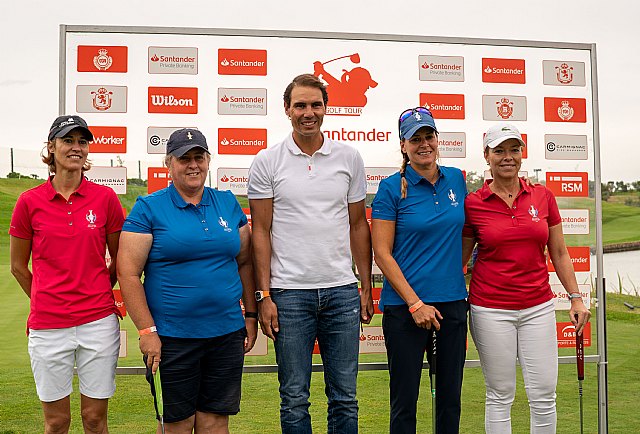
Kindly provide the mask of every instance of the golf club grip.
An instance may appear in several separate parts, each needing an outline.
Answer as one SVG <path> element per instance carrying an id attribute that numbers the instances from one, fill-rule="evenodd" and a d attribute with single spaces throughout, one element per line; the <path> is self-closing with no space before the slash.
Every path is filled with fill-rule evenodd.
<path id="1" fill-rule="evenodd" d="M 432 355 L 431 360 L 433 367 L 431 372 L 435 375 L 437 374 L 437 367 L 436 369 L 437 363 L 437 336 L 435 328 L 433 328 L 432 341 Z"/>
<path id="2" fill-rule="evenodd" d="M 581 333 L 579 336 L 576 331 L 576 356 L 577 370 L 578 380 L 584 380 L 584 333 Z M 575 316 L 577 321 L 577 314 L 576 316 Z"/>

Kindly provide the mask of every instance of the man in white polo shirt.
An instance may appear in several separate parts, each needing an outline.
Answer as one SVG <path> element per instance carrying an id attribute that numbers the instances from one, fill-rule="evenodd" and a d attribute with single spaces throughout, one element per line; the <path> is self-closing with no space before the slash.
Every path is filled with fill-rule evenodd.
<path id="1" fill-rule="evenodd" d="M 328 97 L 324 84 L 314 75 L 304 74 L 295 78 L 284 92 L 284 107 L 293 127 L 292 133 L 281 142 L 258 153 L 249 171 L 248 194 L 252 217 L 254 261 L 258 288 L 256 292 L 262 331 L 274 341 L 280 386 L 281 406 L 281 427 L 283 433 L 312 433 L 308 408 L 313 346 L 317 337 L 323 362 L 328 406 L 328 433 L 358 433 L 356 389 L 360 322 L 369 323 L 373 314 L 371 291 L 371 250 L 370 233 L 365 214 L 366 183 L 363 160 L 356 149 L 323 136 L 320 130 L 326 110 Z M 357 281 L 352 269 L 352 255 L 359 271 L 362 289 L 359 295 Z"/>

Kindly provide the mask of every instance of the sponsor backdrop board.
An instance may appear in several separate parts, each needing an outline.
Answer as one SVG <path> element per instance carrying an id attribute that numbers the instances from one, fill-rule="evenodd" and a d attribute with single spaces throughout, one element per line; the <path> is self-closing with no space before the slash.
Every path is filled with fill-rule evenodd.
<path id="1" fill-rule="evenodd" d="M 428 106 L 434 114 L 439 132 L 441 164 L 462 168 L 469 180 L 490 178 L 482 150 L 482 134 L 498 121 L 513 122 L 526 136 L 526 155 L 521 171 L 533 181 L 546 184 L 557 197 L 576 271 L 595 278 L 601 298 L 602 279 L 597 275 L 602 253 L 599 233 L 600 199 L 594 199 L 593 188 L 600 184 L 595 46 L 591 44 L 405 36 L 215 29 L 72 26 L 62 26 L 61 30 L 60 113 L 81 113 L 98 134 L 92 150 L 113 158 L 120 155 L 134 176 L 140 160 L 146 166 L 150 192 L 168 185 L 170 179 L 160 160 L 170 133 L 180 127 L 196 127 L 206 135 L 213 156 L 210 169 L 218 188 L 246 196 L 247 171 L 256 153 L 281 141 L 292 129 L 283 110 L 282 93 L 295 74 L 312 73 L 326 82 L 330 100 L 322 127 L 324 135 L 358 148 L 368 169 L 368 194 L 375 194 L 379 181 L 399 168 L 402 160 L 399 150 L 398 116 L 406 107 Z M 589 250 L 596 252 L 598 264 L 589 262 Z"/>

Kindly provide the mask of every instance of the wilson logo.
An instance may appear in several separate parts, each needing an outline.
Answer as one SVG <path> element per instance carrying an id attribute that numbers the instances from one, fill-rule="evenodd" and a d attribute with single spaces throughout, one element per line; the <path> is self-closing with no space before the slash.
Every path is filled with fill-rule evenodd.
<path id="1" fill-rule="evenodd" d="M 267 76 L 267 50 L 245 49 L 218 49 L 218 75 L 248 75 Z"/>
<path id="2" fill-rule="evenodd" d="M 149 87 L 148 92 L 148 113 L 167 113 L 190 114 L 198 114 L 198 88 L 177 88 L 155 87 Z"/>

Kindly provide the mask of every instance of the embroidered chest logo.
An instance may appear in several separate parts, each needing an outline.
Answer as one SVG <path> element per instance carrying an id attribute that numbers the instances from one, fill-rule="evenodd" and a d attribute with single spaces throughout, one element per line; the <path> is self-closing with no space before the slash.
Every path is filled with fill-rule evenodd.
<path id="1" fill-rule="evenodd" d="M 457 197 L 453 190 L 451 189 L 449 189 L 448 198 L 450 199 L 451 203 L 452 206 L 457 207 L 459 203 L 456 201 Z"/>
<path id="2" fill-rule="evenodd" d="M 89 210 L 85 217 L 88 223 L 87 227 L 91 228 L 95 228 L 96 226 L 95 221 L 96 223 L 97 217 L 93 210 Z"/>
<path id="3" fill-rule="evenodd" d="M 228 227 L 228 222 L 226 221 L 220 216 L 218 222 L 225 232 L 231 232 L 231 228 Z"/>
<path id="4" fill-rule="evenodd" d="M 533 223 L 534 222 L 539 222 L 540 220 L 540 218 L 538 216 L 538 211 L 532 204 L 528 212 L 531 215 Z"/>

